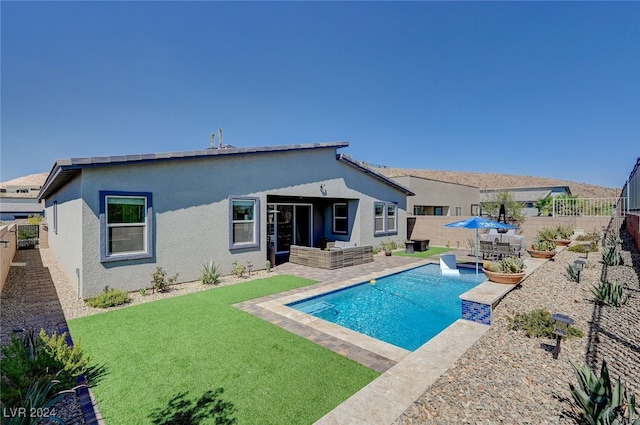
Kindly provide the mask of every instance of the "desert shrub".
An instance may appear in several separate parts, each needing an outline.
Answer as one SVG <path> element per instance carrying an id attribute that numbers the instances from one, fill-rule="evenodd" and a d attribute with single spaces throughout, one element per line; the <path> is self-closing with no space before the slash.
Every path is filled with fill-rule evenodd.
<path id="1" fill-rule="evenodd" d="M 38 398 L 46 398 L 54 388 L 51 384 L 46 394 L 42 395 L 42 388 L 53 381 L 61 389 L 69 389 L 74 387 L 78 377 L 83 374 L 97 378 L 103 373 L 103 369 L 88 366 L 92 358 L 84 355 L 81 347 L 78 343 L 71 347 L 66 343 L 66 333 L 49 336 L 42 329 L 38 335 L 35 331 L 28 331 L 21 338 L 13 336 L 9 344 L 2 347 L 2 401 L 5 406 L 21 406 L 30 390 Z"/>
<path id="2" fill-rule="evenodd" d="M 520 330 L 524 331 L 526 336 L 532 338 L 537 338 L 544 337 L 549 338 L 553 337 L 554 323 L 551 313 L 543 309 L 539 309 L 526 313 L 519 313 L 512 317 L 508 317 L 509 329 L 514 330 Z M 580 329 L 570 326 L 568 334 L 569 337 L 581 337 L 585 334 Z"/>
<path id="3" fill-rule="evenodd" d="M 43 218 L 43 216 L 36 214 L 34 215 L 29 215 L 27 221 L 29 225 L 38 225 L 42 222 Z"/>
<path id="4" fill-rule="evenodd" d="M 243 277 L 245 272 L 247 270 L 245 265 L 243 264 L 239 264 L 238 261 L 235 261 L 231 264 L 233 265 L 232 274 L 237 277 Z"/>
<path id="5" fill-rule="evenodd" d="M 177 279 L 179 275 L 178 273 L 167 279 L 167 274 L 162 267 L 157 267 L 155 272 L 152 275 L 152 280 L 154 292 L 156 289 L 160 292 L 164 292 L 168 290 L 169 286 L 174 283 Z"/>
<path id="6" fill-rule="evenodd" d="M 201 280 L 203 284 L 212 285 L 218 284 L 220 279 L 221 273 L 220 267 L 211 260 L 209 262 L 203 265 L 203 269 L 202 273 Z"/>
<path id="7" fill-rule="evenodd" d="M 575 240 L 578 241 L 595 241 L 596 244 L 600 241 L 602 237 L 600 232 L 596 229 L 595 229 L 591 231 L 591 232 L 576 236 Z"/>
<path id="8" fill-rule="evenodd" d="M 598 245 L 596 242 L 592 241 L 588 244 L 581 244 L 581 243 L 569 246 L 567 249 L 572 252 L 579 253 L 585 253 L 587 252 L 586 247 L 588 246 L 589 248 L 589 252 L 596 252 L 600 249 L 598 249 Z"/>
<path id="9" fill-rule="evenodd" d="M 88 304 L 92 307 L 99 308 L 107 308 L 111 307 L 125 304 L 131 301 L 128 293 L 120 289 L 110 288 L 106 286 L 102 294 L 97 295 L 86 300 L 87 304 Z"/>

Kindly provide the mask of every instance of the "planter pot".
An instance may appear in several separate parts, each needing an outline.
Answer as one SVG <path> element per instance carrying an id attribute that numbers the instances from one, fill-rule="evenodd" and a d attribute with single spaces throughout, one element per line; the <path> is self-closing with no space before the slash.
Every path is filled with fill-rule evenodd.
<path id="1" fill-rule="evenodd" d="M 392 251 L 385 251 L 385 256 L 390 256 L 392 255 Z"/>
<path id="2" fill-rule="evenodd" d="M 493 272 L 483 268 L 482 270 L 489 280 L 493 282 L 507 284 L 516 284 L 520 282 L 525 276 L 526 272 L 515 273 L 511 273 Z"/>
<path id="3" fill-rule="evenodd" d="M 414 241 L 407 241 L 409 242 L 405 242 L 405 253 L 409 254 L 413 254 L 415 250 L 414 247 L 415 249 Z"/>
<path id="4" fill-rule="evenodd" d="M 569 239 L 554 239 L 553 242 L 558 246 L 568 246 L 571 242 L 571 240 Z"/>
<path id="5" fill-rule="evenodd" d="M 527 251 L 531 257 L 535 258 L 548 259 L 552 258 L 556 255 L 556 251 L 555 250 L 549 251 L 540 251 L 531 249 L 527 249 Z"/>

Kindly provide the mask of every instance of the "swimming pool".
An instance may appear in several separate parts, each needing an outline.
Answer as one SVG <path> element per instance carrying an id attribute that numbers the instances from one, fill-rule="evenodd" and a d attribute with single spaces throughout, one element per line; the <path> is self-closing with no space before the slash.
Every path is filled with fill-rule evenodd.
<path id="1" fill-rule="evenodd" d="M 460 276 L 442 276 L 438 264 L 429 264 L 378 279 L 374 283 L 366 282 L 289 304 L 287 306 L 350 329 L 411 351 L 416 349 L 461 317 L 461 304 L 460 295 L 486 280 L 484 274 L 475 275 L 475 270 L 460 269 Z"/>

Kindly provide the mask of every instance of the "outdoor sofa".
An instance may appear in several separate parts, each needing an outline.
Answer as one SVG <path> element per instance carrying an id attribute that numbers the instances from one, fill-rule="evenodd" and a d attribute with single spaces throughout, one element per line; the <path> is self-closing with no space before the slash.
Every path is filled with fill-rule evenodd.
<path id="1" fill-rule="evenodd" d="M 291 263 L 330 270 L 367 263 L 373 261 L 373 245 L 368 245 L 356 246 L 355 244 L 339 241 L 334 242 L 328 242 L 326 249 L 293 245 L 290 248 L 290 256 L 289 260 Z"/>

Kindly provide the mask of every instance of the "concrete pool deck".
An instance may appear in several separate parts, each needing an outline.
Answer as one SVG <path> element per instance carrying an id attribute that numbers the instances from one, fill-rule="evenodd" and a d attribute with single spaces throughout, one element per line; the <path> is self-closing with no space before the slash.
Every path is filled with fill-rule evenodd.
<path id="1" fill-rule="evenodd" d="M 291 308 L 286 304 L 338 289 L 437 261 L 437 257 L 423 260 L 409 257 L 379 257 L 373 263 L 341 269 L 336 273 L 288 263 L 276 268 L 278 274 L 288 274 L 320 280 L 319 284 L 237 304 L 237 307 L 317 343 L 338 353 L 382 373 L 378 378 L 370 383 L 316 422 L 317 425 L 346 424 L 388 425 L 401 415 L 427 388 L 477 341 L 485 334 L 490 326 L 462 319 L 458 320 L 418 349 L 412 352 L 358 333 Z M 498 284 L 487 281 L 460 296 L 464 300 L 481 303 L 494 308 L 505 295 L 518 285 Z M 525 279 L 547 260 L 524 258 L 527 273 Z"/>

